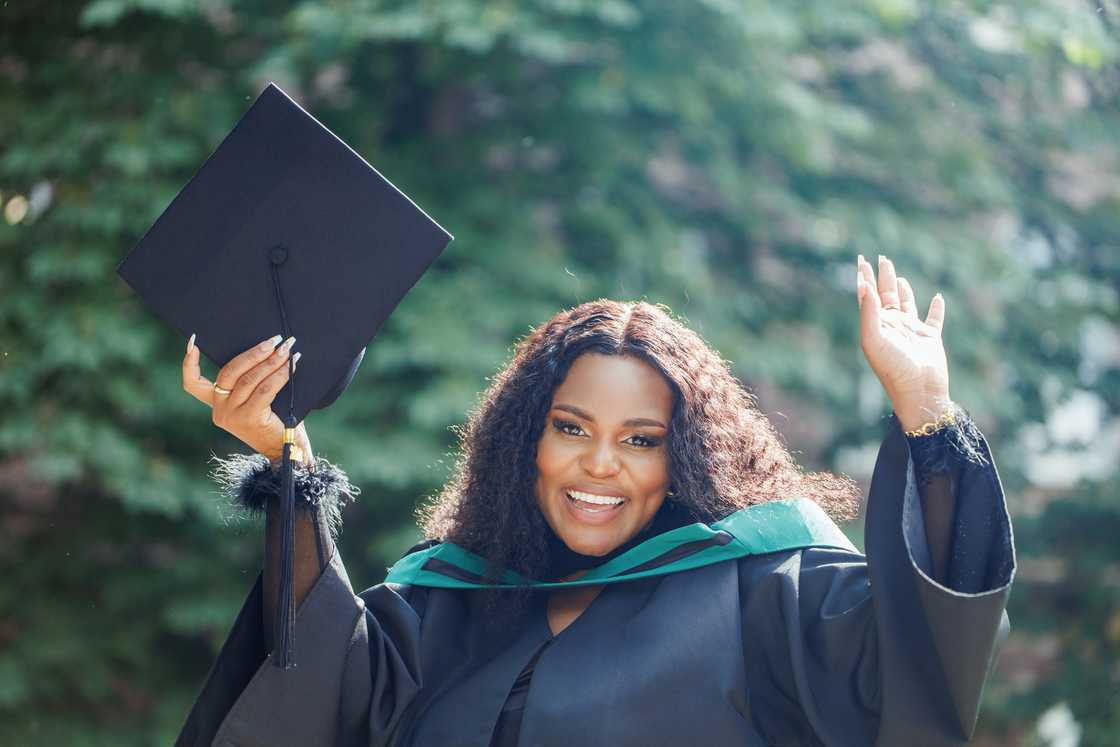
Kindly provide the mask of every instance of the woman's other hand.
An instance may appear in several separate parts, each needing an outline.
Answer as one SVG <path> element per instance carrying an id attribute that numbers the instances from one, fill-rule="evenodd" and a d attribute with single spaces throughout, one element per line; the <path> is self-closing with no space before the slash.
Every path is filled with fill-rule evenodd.
<path id="1" fill-rule="evenodd" d="M 282 457 L 284 424 L 272 410 L 271 405 L 276 395 L 289 379 L 288 360 L 295 338 L 290 338 L 281 345 L 279 335 L 264 341 L 233 358 L 219 372 L 216 378 L 217 386 L 229 391 L 229 395 L 215 391 L 215 384 L 201 375 L 199 359 L 200 354 L 193 334 L 188 342 L 182 366 L 184 390 L 211 408 L 214 424 L 230 433 L 272 461 L 278 461 Z M 296 445 L 302 449 L 306 459 L 311 460 L 310 444 L 303 421 L 296 428 Z M 300 354 L 296 352 L 292 368 L 298 363 Z"/>
<path id="2" fill-rule="evenodd" d="M 904 430 L 911 430 L 935 419 L 946 410 L 950 402 L 947 360 L 942 338 L 946 307 L 945 300 L 939 292 L 933 296 L 924 321 L 919 318 L 913 289 L 905 278 L 897 276 L 893 262 L 884 256 L 878 256 L 878 278 L 869 262 L 860 254 L 857 260 L 857 296 L 860 312 L 860 337 L 861 347 L 872 369 L 884 387 Z"/>

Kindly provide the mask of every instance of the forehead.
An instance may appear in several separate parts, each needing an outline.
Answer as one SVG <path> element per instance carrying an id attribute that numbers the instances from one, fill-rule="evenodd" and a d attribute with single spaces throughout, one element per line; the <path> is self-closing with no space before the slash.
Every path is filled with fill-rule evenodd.
<path id="1" fill-rule="evenodd" d="M 639 417 L 658 418 L 667 424 L 672 412 L 673 396 L 671 387 L 659 372 L 643 360 L 628 356 L 588 353 L 582 355 L 573 362 L 566 377 L 554 393 L 552 404 L 565 404 L 574 405 L 586 410 L 597 419 L 618 420 Z"/>

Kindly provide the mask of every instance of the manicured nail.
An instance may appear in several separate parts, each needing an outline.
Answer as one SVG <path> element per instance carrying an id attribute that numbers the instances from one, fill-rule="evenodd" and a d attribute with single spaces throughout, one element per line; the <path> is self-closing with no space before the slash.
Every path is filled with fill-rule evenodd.
<path id="1" fill-rule="evenodd" d="M 878 263 L 881 264 L 885 261 L 885 259 L 884 255 L 879 254 L 878 257 Z"/>
<path id="2" fill-rule="evenodd" d="M 302 352 L 297 352 L 292 359 L 293 371 L 298 364 L 298 363 L 302 355 Z"/>
<path id="3" fill-rule="evenodd" d="M 859 266 L 863 264 L 864 260 L 864 256 L 861 254 L 859 254 L 857 260 L 857 266 Z"/>
<path id="4" fill-rule="evenodd" d="M 296 340 L 295 336 L 290 336 L 284 343 L 281 347 L 281 355 L 287 355 L 290 351 L 294 344 Z"/>
<path id="5" fill-rule="evenodd" d="M 259 348 L 263 351 L 269 351 L 275 348 L 278 343 L 283 339 L 281 335 L 277 334 L 260 343 Z"/>
<path id="6" fill-rule="evenodd" d="M 189 352 L 192 348 L 193 349 L 196 337 L 196 333 L 192 333 L 188 341 L 187 348 Z"/>

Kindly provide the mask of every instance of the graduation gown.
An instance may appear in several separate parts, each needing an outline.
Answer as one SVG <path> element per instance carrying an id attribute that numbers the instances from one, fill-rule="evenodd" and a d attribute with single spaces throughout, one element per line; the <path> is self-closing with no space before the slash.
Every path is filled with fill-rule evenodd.
<path id="1" fill-rule="evenodd" d="M 816 546 L 753 555 L 607 585 L 575 622 L 554 637 L 548 627 L 545 594 L 535 594 L 528 613 L 514 630 L 490 631 L 469 613 L 468 590 L 383 582 L 356 595 L 336 551 L 296 614 L 298 669 L 283 671 L 268 662 L 262 639 L 262 586 L 259 578 L 234 624 L 180 737 L 179 744 L 253 747 L 268 745 L 392 745 L 489 746 L 509 690 L 528 663 L 536 659 L 520 726 L 519 745 L 751 745 L 756 746 L 959 745 L 972 734 L 984 683 L 1009 628 L 1005 608 L 1015 567 L 1011 528 L 1000 480 L 983 437 L 979 446 L 988 463 L 960 465 L 953 482 L 956 507 L 947 572 L 935 581 L 908 440 L 893 416 L 873 474 L 866 517 L 866 557 L 851 548 Z"/>

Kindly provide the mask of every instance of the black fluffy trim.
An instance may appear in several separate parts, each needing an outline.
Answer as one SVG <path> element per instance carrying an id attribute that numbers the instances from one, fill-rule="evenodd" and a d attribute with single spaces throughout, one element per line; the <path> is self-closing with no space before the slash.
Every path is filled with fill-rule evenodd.
<path id="1" fill-rule="evenodd" d="M 941 429 L 927 436 L 907 436 L 918 483 L 922 485 L 935 475 L 951 473 L 965 464 L 982 465 L 988 464 L 983 443 L 983 436 L 967 412 L 958 406 L 956 422 Z"/>
<path id="2" fill-rule="evenodd" d="M 279 467 L 274 468 L 267 458 L 259 454 L 233 454 L 226 458 L 215 456 L 210 460 L 216 464 L 210 475 L 218 484 L 222 492 L 231 502 L 256 514 L 264 513 L 269 502 L 279 496 L 282 476 Z M 322 458 L 316 458 L 313 471 L 297 465 L 294 470 L 296 502 L 297 511 L 306 511 L 313 507 L 317 507 L 320 519 L 326 522 L 332 537 L 336 538 L 341 527 L 341 508 L 348 503 L 353 502 L 360 493 L 360 488 L 352 484 L 342 469 Z"/>

